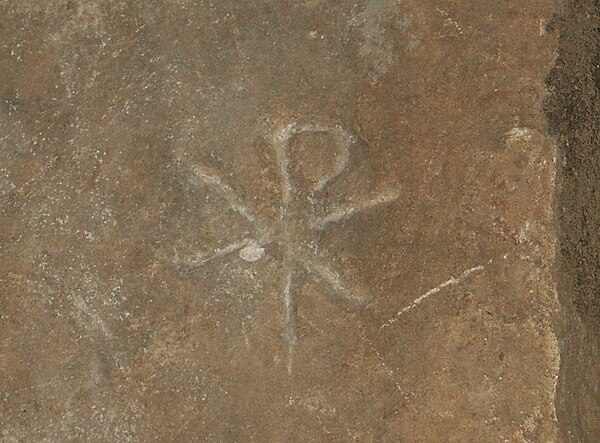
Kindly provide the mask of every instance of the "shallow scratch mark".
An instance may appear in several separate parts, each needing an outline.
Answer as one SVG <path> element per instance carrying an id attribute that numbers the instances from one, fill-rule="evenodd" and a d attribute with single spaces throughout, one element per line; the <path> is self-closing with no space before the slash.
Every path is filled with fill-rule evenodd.
<path id="1" fill-rule="evenodd" d="M 319 333 L 319 335 L 323 336 L 327 335 L 319 328 L 308 318 L 300 314 L 297 316 L 310 325 L 313 329 Z"/>
<path id="2" fill-rule="evenodd" d="M 452 18 L 450 14 L 446 11 L 436 6 L 435 8 L 437 12 L 438 12 L 443 16 L 445 17 L 445 21 L 450 24 L 456 28 L 460 35 L 464 35 L 464 32 L 462 28 L 456 20 Z"/>
<path id="3" fill-rule="evenodd" d="M 325 281 L 337 296 L 356 304 L 365 304 L 367 297 L 354 290 L 349 289 L 346 284 L 343 283 L 339 274 L 330 269 L 321 263 L 314 257 L 306 257 L 297 251 L 296 250 L 292 257 L 297 261 L 309 272 Z"/>
<path id="4" fill-rule="evenodd" d="M 388 367 L 383 358 L 374 345 L 369 341 L 368 342 L 377 357 L 379 362 L 383 369 L 387 372 L 389 377 L 391 381 L 395 386 L 399 392 L 403 393 L 403 390 L 396 378 L 395 372 L 390 368 Z"/>
<path id="5" fill-rule="evenodd" d="M 241 329 L 244 340 L 246 347 L 247 350 L 250 351 L 250 347 L 251 348 L 249 339 L 246 328 L 246 325 L 244 321 L 242 321 L 241 324 Z"/>
<path id="6" fill-rule="evenodd" d="M 242 249 L 252 241 L 249 239 L 245 239 L 238 242 L 232 243 L 209 254 L 201 255 L 195 257 L 190 260 L 187 264 L 187 269 L 191 271 L 199 268 L 210 262 L 223 258 Z"/>
<path id="7" fill-rule="evenodd" d="M 226 183 L 216 174 L 204 166 L 196 165 L 193 169 L 194 175 L 201 181 L 210 187 L 217 190 L 225 199 L 231 208 L 238 213 L 248 221 L 254 225 L 256 221 L 255 217 L 247 207 L 243 203 L 232 188 Z"/>
<path id="8" fill-rule="evenodd" d="M 327 216 L 316 218 L 311 225 L 312 229 L 323 230 L 329 223 L 336 223 L 347 219 L 357 214 L 379 206 L 392 203 L 400 198 L 400 192 L 394 192 L 389 194 L 383 194 L 373 199 L 366 202 L 339 208 Z"/>
<path id="9" fill-rule="evenodd" d="M 287 153 L 287 144 L 290 137 L 296 133 L 296 124 L 290 124 L 284 128 L 281 132 L 275 139 L 275 146 L 277 161 L 279 169 L 282 187 L 281 192 L 282 204 L 280 210 L 280 218 L 284 218 L 291 199 L 291 191 L 292 193 L 291 180 L 289 170 L 289 161 Z"/>
<path id="10" fill-rule="evenodd" d="M 211 262 L 218 260 L 241 250 L 250 244 L 264 245 L 266 242 L 256 242 L 255 240 L 247 238 L 237 242 L 232 243 L 209 254 L 205 254 L 196 256 L 187 261 L 186 268 L 189 271 L 194 271 Z"/>
<path id="11" fill-rule="evenodd" d="M 390 326 L 392 324 L 402 315 L 408 311 L 416 307 L 431 296 L 439 292 L 446 287 L 456 285 L 466 278 L 473 274 L 477 273 L 483 270 L 485 267 L 480 265 L 465 271 L 458 277 L 452 277 L 436 287 L 428 291 L 417 298 L 411 303 L 398 312 L 393 318 L 381 326 L 380 330 Z"/>
<path id="12" fill-rule="evenodd" d="M 284 287 L 285 319 L 285 339 L 288 346 L 288 356 L 287 369 L 289 374 L 291 374 L 293 370 L 293 360 L 295 348 L 297 341 L 297 336 L 295 328 L 293 299 L 292 296 L 292 279 L 293 277 L 291 269 L 287 268 L 286 273 Z"/>

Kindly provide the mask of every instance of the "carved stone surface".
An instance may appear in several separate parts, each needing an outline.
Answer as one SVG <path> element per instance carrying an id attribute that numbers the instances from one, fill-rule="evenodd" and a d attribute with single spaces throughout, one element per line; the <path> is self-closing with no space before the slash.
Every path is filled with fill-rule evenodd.
<path id="1" fill-rule="evenodd" d="M 340 1 L 138 0 L 0 1 L 1 56 L 0 121 L 0 439 L 7 442 L 44 441 L 387 442 L 410 441 L 555 441 L 558 435 L 554 402 L 559 363 L 555 322 L 560 313 L 553 276 L 555 231 L 553 204 L 556 158 L 543 110 L 544 80 L 555 58 L 555 36 L 545 30 L 554 8 L 553 1 L 494 2 L 379 0 Z"/>

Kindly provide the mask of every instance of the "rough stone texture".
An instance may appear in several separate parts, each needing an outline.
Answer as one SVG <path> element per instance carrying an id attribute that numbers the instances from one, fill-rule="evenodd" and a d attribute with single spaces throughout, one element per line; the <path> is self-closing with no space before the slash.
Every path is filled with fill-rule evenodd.
<path id="1" fill-rule="evenodd" d="M 558 196 L 559 279 L 561 304 L 565 313 L 561 337 L 561 351 L 562 359 L 557 407 L 563 441 L 597 442 L 600 438 L 600 324 L 600 189 L 598 185 L 600 174 L 600 157 L 598 145 L 600 107 L 597 99 L 600 89 L 600 3 L 596 0 L 566 2 L 552 25 L 560 36 L 557 64 L 548 79 L 548 86 L 552 93 L 547 100 L 547 109 L 551 125 L 559 143 L 561 155 Z"/>
<path id="2" fill-rule="evenodd" d="M 546 77 L 554 62 L 556 39 L 545 28 L 557 6 L 550 0 L 496 2 L 382 0 L 285 2 L 281 0 L 139 1 L 0 1 L 0 144 L 0 437 L 7 442 L 54 441 L 376 442 L 419 441 L 557 441 L 554 400 L 559 364 L 555 322 L 560 313 L 553 276 L 555 231 L 553 202 L 556 161 L 543 110 Z"/>

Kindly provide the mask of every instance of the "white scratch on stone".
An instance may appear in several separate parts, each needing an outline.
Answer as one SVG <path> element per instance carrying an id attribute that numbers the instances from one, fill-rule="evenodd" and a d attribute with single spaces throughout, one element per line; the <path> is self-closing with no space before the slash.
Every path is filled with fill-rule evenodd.
<path id="1" fill-rule="evenodd" d="M 431 289 L 417 298 L 411 303 L 398 312 L 393 318 L 381 326 L 380 330 L 388 327 L 400 318 L 400 316 L 416 307 L 431 296 L 439 292 L 443 289 L 449 286 L 453 286 L 459 284 L 463 280 L 471 275 L 482 271 L 485 267 L 480 265 L 465 271 L 458 277 L 452 277 L 446 281 L 432 289 Z"/>
<path id="2" fill-rule="evenodd" d="M 293 363 L 294 353 L 297 342 L 297 336 L 295 328 L 293 299 L 292 296 L 292 281 L 293 275 L 291 269 L 287 268 L 286 271 L 284 286 L 283 290 L 284 294 L 285 312 L 285 339 L 288 346 L 288 356 L 287 369 L 290 375 L 293 371 Z"/>
<path id="3" fill-rule="evenodd" d="M 403 393 L 403 390 L 396 378 L 395 371 L 388 367 L 384 359 L 370 340 L 368 342 L 377 357 L 379 362 L 383 369 L 387 372 L 390 379 L 395 386 L 399 392 Z"/>
<path id="4" fill-rule="evenodd" d="M 253 224 L 256 222 L 255 217 L 250 211 L 242 202 L 233 189 L 216 174 L 206 167 L 197 165 L 192 169 L 196 177 L 210 187 L 218 191 L 225 199 L 231 208 L 240 214 L 248 221 Z"/>
<path id="5" fill-rule="evenodd" d="M 249 338 L 247 334 L 246 327 L 246 325 L 244 321 L 242 321 L 241 324 L 241 328 L 244 339 L 245 344 L 248 351 L 250 350 L 250 343 Z"/>
<path id="6" fill-rule="evenodd" d="M 347 219 L 357 214 L 379 206 L 391 203 L 399 199 L 401 193 L 397 192 L 388 194 L 384 194 L 366 202 L 342 207 L 337 209 L 327 216 L 316 218 L 313 222 L 311 226 L 313 229 L 322 230 L 330 223 L 336 223 Z"/>
<path id="7" fill-rule="evenodd" d="M 198 254 L 186 260 L 184 266 L 187 271 L 194 271 L 211 262 L 219 260 L 239 251 L 240 258 L 251 263 L 258 260 L 264 255 L 264 247 L 274 242 L 270 237 L 264 237 L 260 239 L 247 238 L 227 245 L 222 248 L 217 249 L 210 253 L 202 254 Z"/>
<path id="8" fill-rule="evenodd" d="M 233 243 L 232 243 L 209 254 L 205 254 L 194 257 L 186 263 L 189 270 L 194 270 L 199 268 L 210 262 L 218 260 L 241 250 L 249 245 L 254 240 L 250 239 L 246 239 Z"/>
<path id="9" fill-rule="evenodd" d="M 289 172 L 289 161 L 287 153 L 288 141 L 291 136 L 295 134 L 296 126 L 295 124 L 290 124 L 283 129 L 279 135 L 275 137 L 275 146 L 277 161 L 279 168 L 282 189 L 281 192 L 282 203 L 280 209 L 280 216 L 282 220 L 285 216 L 290 202 L 292 190 L 291 184 L 291 180 Z"/>
<path id="10" fill-rule="evenodd" d="M 315 257 L 307 257 L 296 251 L 294 252 L 293 259 L 300 263 L 307 271 L 318 277 L 326 282 L 335 294 L 337 296 L 350 302 L 357 304 L 364 304 L 367 300 L 366 296 L 358 291 L 349 289 L 345 283 L 343 283 L 341 278 L 338 273 L 333 271 L 323 264 Z"/>
<path id="11" fill-rule="evenodd" d="M 456 20 L 452 18 L 450 14 L 446 11 L 436 6 L 435 8 L 439 13 L 445 17 L 445 21 L 450 24 L 454 26 L 458 31 L 460 35 L 464 35 L 464 32 L 462 28 Z"/>

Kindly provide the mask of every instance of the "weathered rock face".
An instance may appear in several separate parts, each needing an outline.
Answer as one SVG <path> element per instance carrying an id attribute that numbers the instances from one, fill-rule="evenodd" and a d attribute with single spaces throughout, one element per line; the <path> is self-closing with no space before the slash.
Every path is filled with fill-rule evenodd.
<path id="1" fill-rule="evenodd" d="M 600 318 L 600 191 L 598 184 L 600 173 L 600 152 L 598 148 L 598 132 L 600 128 L 598 95 L 600 90 L 600 4 L 597 0 L 564 2 L 563 8 L 553 25 L 560 37 L 556 67 L 548 77 L 548 85 L 551 92 L 546 104 L 553 134 L 557 137 L 561 159 L 557 198 L 558 242 L 559 248 L 558 279 L 564 322 L 560 332 L 562 361 L 557 397 L 557 412 L 564 441 L 597 442 L 600 437 Z"/>
<path id="2" fill-rule="evenodd" d="M 555 6 L 553 1 L 489 2 L 360 0 L 356 2 L 311 1 L 32 1 L 1 2 L 0 156 L 1 370 L 0 434 L 5 441 L 359 441 L 553 441 L 558 438 L 554 399 L 560 363 L 554 321 L 560 311 L 553 277 L 555 233 L 553 203 L 556 157 L 542 109 L 546 77 L 554 61 L 556 39 L 545 31 Z"/>

